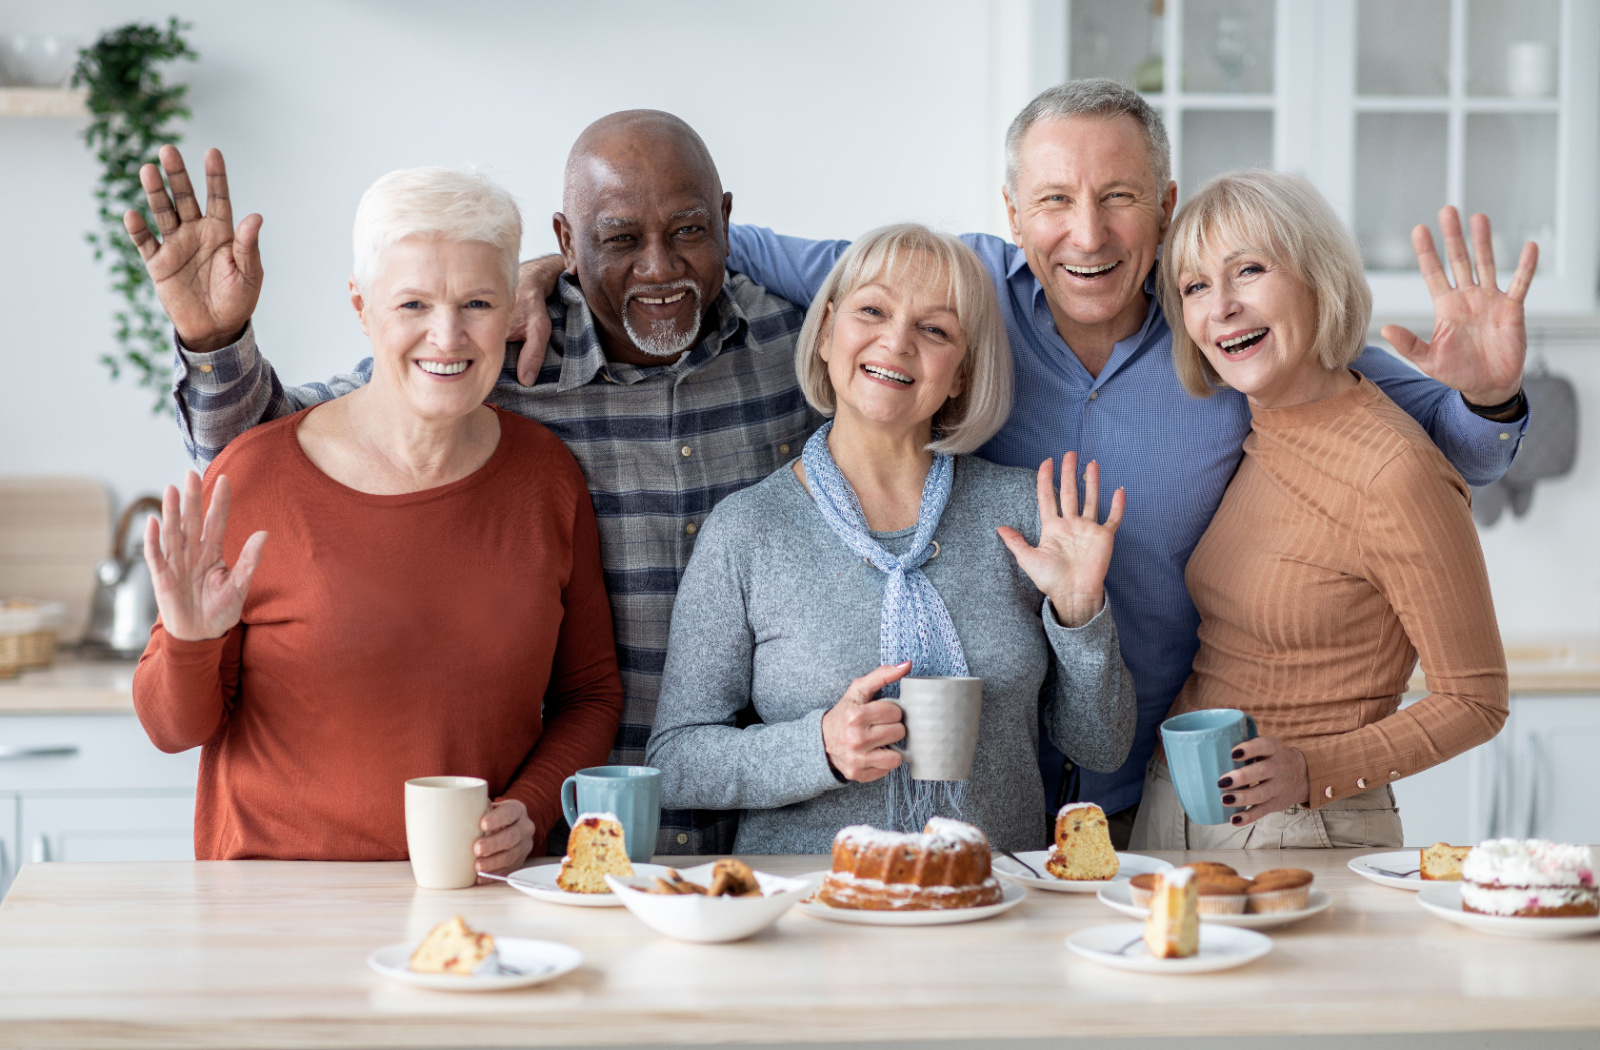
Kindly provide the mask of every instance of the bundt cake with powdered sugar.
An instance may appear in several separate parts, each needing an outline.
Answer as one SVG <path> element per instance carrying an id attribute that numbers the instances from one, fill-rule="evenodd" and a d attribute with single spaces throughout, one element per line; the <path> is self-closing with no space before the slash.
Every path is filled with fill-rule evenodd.
<path id="1" fill-rule="evenodd" d="M 817 900 L 832 907 L 861 910 L 929 910 L 974 907 L 1000 903 L 1003 891 L 992 873 L 988 839 L 979 827 L 952 819 L 932 817 L 920 834 L 895 833 L 861 825 L 846 827 L 836 834 L 832 849 L 832 869 L 815 896 Z"/>

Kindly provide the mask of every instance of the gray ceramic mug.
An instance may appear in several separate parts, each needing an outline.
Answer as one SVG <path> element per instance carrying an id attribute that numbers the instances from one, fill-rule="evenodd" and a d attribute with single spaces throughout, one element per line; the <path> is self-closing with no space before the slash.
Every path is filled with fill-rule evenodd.
<path id="1" fill-rule="evenodd" d="M 899 698 L 892 701 L 901 707 L 907 734 L 903 743 L 904 759 L 912 778 L 918 780 L 958 781 L 968 779 L 975 754 L 982 703 L 982 680 L 974 677 L 927 676 L 902 678 Z"/>
<path id="2" fill-rule="evenodd" d="M 570 825 L 575 825 L 582 814 L 590 813 L 614 815 L 623 829 L 625 849 L 630 860 L 636 863 L 648 863 L 655 851 L 660 819 L 661 774 L 658 769 L 642 766 L 600 766 L 582 769 L 565 780 L 560 791 L 563 813 Z"/>

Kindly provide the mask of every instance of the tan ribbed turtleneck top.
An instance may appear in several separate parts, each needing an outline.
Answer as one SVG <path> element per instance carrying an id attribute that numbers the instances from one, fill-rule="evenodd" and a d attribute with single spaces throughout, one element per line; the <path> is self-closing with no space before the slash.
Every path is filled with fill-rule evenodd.
<path id="1" fill-rule="evenodd" d="M 1357 385 L 1327 399 L 1285 408 L 1255 408 L 1240 467 L 1188 564 L 1185 581 L 1201 616 L 1200 643 L 1192 674 L 1170 712 L 1234 707 L 1254 715 L 1262 735 L 1278 737 L 1305 753 L 1312 806 L 1359 793 L 1426 769 L 1493 737 L 1507 718 L 1507 673 L 1482 553 L 1470 514 L 1469 489 L 1418 424 L 1364 377 Z M 1430 694 L 1402 712 L 1397 708 L 1419 654 Z"/>

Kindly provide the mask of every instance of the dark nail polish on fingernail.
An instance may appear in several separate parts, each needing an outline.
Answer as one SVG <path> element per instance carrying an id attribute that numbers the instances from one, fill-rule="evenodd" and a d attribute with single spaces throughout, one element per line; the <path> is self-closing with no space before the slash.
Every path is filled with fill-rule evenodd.
<path id="1" fill-rule="evenodd" d="M 1219 779 L 1218 784 L 1218 788 L 1227 788 L 1232 786 L 1232 782 L 1231 777 L 1226 776 Z"/>
<path id="2" fill-rule="evenodd" d="M 1235 796 L 1230 794 L 1222 796 L 1222 804 L 1231 806 L 1235 804 Z"/>
<path id="3" fill-rule="evenodd" d="M 1242 749 L 1235 749 L 1230 756 L 1235 760 L 1240 760 L 1244 758 L 1244 753 Z"/>
<path id="4" fill-rule="evenodd" d="M 1242 817 L 1238 816 L 1231 817 L 1231 823 L 1234 825 L 1238 825 L 1242 823 Z"/>

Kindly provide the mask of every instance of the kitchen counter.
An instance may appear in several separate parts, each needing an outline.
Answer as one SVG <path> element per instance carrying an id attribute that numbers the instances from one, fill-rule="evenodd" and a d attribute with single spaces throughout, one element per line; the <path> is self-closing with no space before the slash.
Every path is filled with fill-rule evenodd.
<path id="1" fill-rule="evenodd" d="M 129 713 L 133 712 L 132 683 L 136 661 L 88 657 L 72 651 L 61 651 L 50 667 L 22 672 L 17 678 L 0 680 L 0 714 L 104 713 L 108 712 Z"/>
<path id="2" fill-rule="evenodd" d="M 1558 941 L 1517 940 L 1475 933 L 1429 916 L 1410 893 L 1362 881 L 1344 866 L 1361 849 L 1164 854 L 1169 859 L 1221 859 L 1248 873 L 1284 865 L 1310 868 L 1335 901 L 1330 912 L 1273 932 L 1273 952 L 1241 969 L 1211 975 L 1157 976 L 1112 971 L 1069 953 L 1062 940 L 1076 929 L 1126 921 L 1090 896 L 1033 892 L 1011 912 L 977 923 L 916 928 L 839 925 L 793 911 L 753 940 L 729 945 L 683 945 L 655 934 L 622 909 L 575 908 L 535 901 L 500 883 L 461 891 L 419 891 L 404 863 L 351 864 L 266 862 L 26 865 L 0 908 L 0 1044 L 9 1047 L 359 1047 L 621 1045 L 968 1040 L 967 1044 L 1111 1036 L 1173 1039 L 1185 1047 L 1295 1046 L 1299 1035 L 1473 1031 L 1472 1046 L 1594 1046 L 1600 1024 L 1600 937 Z M 435 923 L 456 914 L 493 933 L 564 941 L 585 953 L 580 970 L 534 989 L 479 995 L 420 990 L 385 980 L 366 968 L 365 956 L 381 945 L 418 938 Z M 793 875 L 826 867 L 826 857 L 750 858 L 758 869 Z"/>

